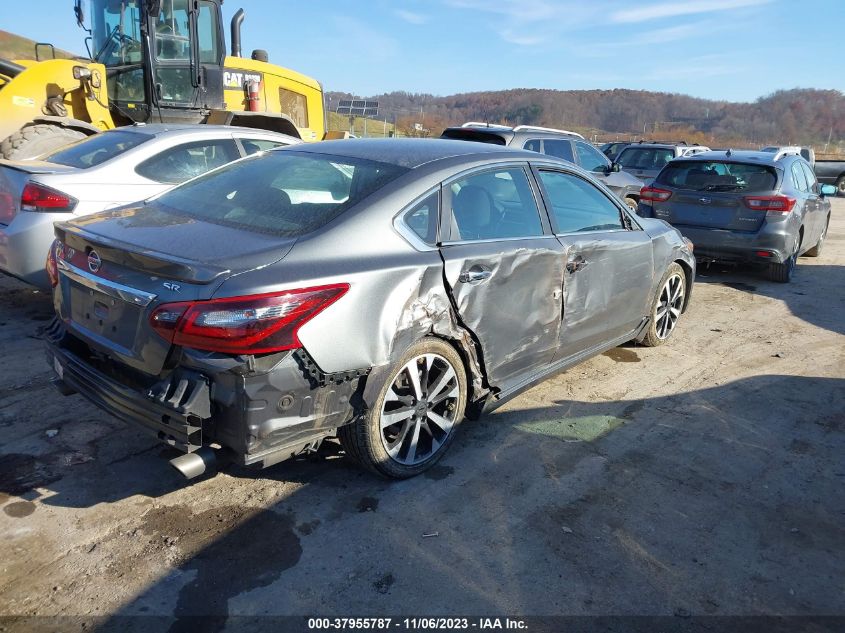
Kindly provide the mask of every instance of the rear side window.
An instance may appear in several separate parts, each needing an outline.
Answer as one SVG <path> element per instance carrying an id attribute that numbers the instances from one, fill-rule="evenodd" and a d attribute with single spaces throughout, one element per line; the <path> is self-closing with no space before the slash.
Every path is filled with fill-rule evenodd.
<path id="1" fill-rule="evenodd" d="M 765 165 L 744 163 L 692 161 L 679 160 L 667 165 L 656 178 L 656 183 L 683 189 L 698 191 L 736 191 L 763 192 L 773 190 L 777 181 L 777 175 L 774 168 Z"/>
<path id="2" fill-rule="evenodd" d="M 265 151 L 279 147 L 286 146 L 286 144 L 278 141 L 274 141 L 259 139 L 250 139 L 242 138 L 240 140 L 246 154 L 247 155 L 251 155 L 261 151 Z"/>
<path id="3" fill-rule="evenodd" d="M 619 208 L 609 198 L 592 184 L 574 175 L 562 172 L 540 171 L 540 178 L 551 206 L 556 233 L 568 233 L 624 229 Z"/>
<path id="4" fill-rule="evenodd" d="M 674 158 L 674 151 L 666 148 L 628 147 L 622 151 L 617 162 L 623 167 L 634 169 L 647 170 L 659 170 L 670 161 Z"/>
<path id="5" fill-rule="evenodd" d="M 205 221 L 241 229 L 290 237 L 303 235 L 321 227 L 405 172 L 407 168 L 371 161 L 285 150 L 261 155 L 239 161 L 173 189 L 157 199 L 165 211 L 169 210 Z"/>
<path id="6" fill-rule="evenodd" d="M 525 142 L 523 149 L 540 153 L 541 151 L 541 139 L 532 139 Z"/>
<path id="7" fill-rule="evenodd" d="M 94 135 L 65 146 L 61 149 L 43 156 L 42 160 L 49 162 L 83 169 L 101 164 L 126 152 L 152 139 L 151 135 L 120 131 L 111 131 Z"/>
<path id="8" fill-rule="evenodd" d="M 558 157 L 570 162 L 575 162 L 570 141 L 566 140 L 558 140 L 546 139 L 544 142 L 544 153 L 553 156 Z"/>
<path id="9" fill-rule="evenodd" d="M 538 209 L 528 180 L 524 170 L 517 168 L 511 168 L 474 174 L 450 184 L 452 208 L 450 241 L 502 239 L 543 235 L 543 231 Z"/>
<path id="10" fill-rule="evenodd" d="M 439 192 L 434 192 L 416 205 L 404 215 L 404 223 L 425 242 L 430 245 L 434 245 L 437 239 L 436 235 L 437 231 L 437 220 L 439 213 Z"/>
<path id="11" fill-rule="evenodd" d="M 202 141 L 176 146 L 146 160 L 136 167 L 136 172 L 140 175 L 160 183 L 179 184 L 239 158 L 240 156 L 233 140 L 220 140 Z"/>

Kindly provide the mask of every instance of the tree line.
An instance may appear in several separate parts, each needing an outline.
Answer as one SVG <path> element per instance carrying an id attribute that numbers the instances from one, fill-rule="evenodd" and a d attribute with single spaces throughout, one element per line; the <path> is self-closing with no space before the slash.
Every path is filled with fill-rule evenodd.
<path id="1" fill-rule="evenodd" d="M 677 94 L 622 89 L 565 91 L 541 89 L 514 89 L 441 96 L 403 92 L 394 92 L 365 98 L 380 101 L 380 117 L 396 123 L 398 133 L 410 136 L 436 136 L 446 127 L 472 120 L 511 125 L 526 124 L 568 129 L 602 140 L 670 137 L 716 145 L 755 146 L 774 144 L 813 145 L 820 151 L 845 151 L 845 94 L 836 90 L 800 89 L 778 91 L 748 103 L 709 100 Z M 354 97 L 347 93 L 328 93 L 331 103 Z"/>

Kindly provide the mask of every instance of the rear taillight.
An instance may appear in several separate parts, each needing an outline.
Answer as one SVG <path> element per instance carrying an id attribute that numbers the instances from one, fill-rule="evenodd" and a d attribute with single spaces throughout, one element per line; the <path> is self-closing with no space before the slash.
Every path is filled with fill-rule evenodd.
<path id="1" fill-rule="evenodd" d="M 46 270 L 51 285 L 54 289 L 58 284 L 59 279 L 58 266 L 58 260 L 64 258 L 64 245 L 58 240 L 55 239 L 48 251 L 46 263 Z"/>
<path id="2" fill-rule="evenodd" d="M 4 191 L 0 191 L 0 223 L 7 224 L 15 217 L 16 213 L 14 198 L 11 193 Z"/>
<path id="3" fill-rule="evenodd" d="M 667 201 L 672 195 L 672 191 L 665 190 L 650 186 L 646 186 L 641 189 L 640 194 L 640 200 L 644 201 L 659 202 Z"/>
<path id="4" fill-rule="evenodd" d="M 745 196 L 743 199 L 744 203 L 749 209 L 776 213 L 789 213 L 796 203 L 796 199 L 781 195 L 775 195 L 771 196 Z"/>
<path id="5" fill-rule="evenodd" d="M 349 288 L 348 284 L 333 285 L 293 290 L 276 293 L 190 302 L 169 303 L 160 306 L 150 315 L 150 324 L 158 334 L 173 344 L 196 349 L 234 354 L 261 354 L 297 348 L 301 346 L 297 335 L 299 328 L 342 296 Z"/>
<path id="6" fill-rule="evenodd" d="M 32 212 L 71 212 L 77 204 L 77 200 L 60 192 L 37 183 L 29 182 L 25 187 L 21 195 L 21 210 Z"/>

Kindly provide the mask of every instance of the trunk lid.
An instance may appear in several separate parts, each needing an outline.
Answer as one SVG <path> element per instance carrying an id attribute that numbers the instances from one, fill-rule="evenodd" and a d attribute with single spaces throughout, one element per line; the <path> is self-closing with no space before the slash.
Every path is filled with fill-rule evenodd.
<path id="1" fill-rule="evenodd" d="M 744 204 L 743 194 L 735 192 L 720 192 L 676 190 L 668 201 L 654 203 L 655 217 L 666 220 L 673 225 L 750 232 L 755 232 L 760 229 L 765 219 L 766 213 L 750 209 Z"/>
<path id="2" fill-rule="evenodd" d="M 187 216 L 164 212 L 152 205 L 120 208 L 56 225 L 56 235 L 64 243 L 64 258 L 59 262 L 60 282 L 56 302 L 59 314 L 68 328 L 102 353 L 150 375 L 161 374 L 171 345 L 152 330 L 147 319 L 155 308 L 163 303 L 210 299 L 221 283 L 231 276 L 277 262 L 290 251 L 296 239 L 249 232 L 206 222 Z"/>

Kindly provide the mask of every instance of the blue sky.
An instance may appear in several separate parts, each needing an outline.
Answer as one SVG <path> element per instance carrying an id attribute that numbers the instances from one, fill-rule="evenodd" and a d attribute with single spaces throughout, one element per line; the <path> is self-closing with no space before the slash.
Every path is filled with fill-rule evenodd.
<path id="1" fill-rule="evenodd" d="M 365 2 L 269 0 L 226 0 L 223 8 L 226 24 L 240 6 L 246 10 L 242 42 L 247 53 L 254 48 L 268 49 L 271 61 L 320 79 L 327 90 L 341 90 L 364 96 L 397 90 L 445 95 L 461 92 L 514 88 L 599 89 L 626 88 L 674 92 L 730 101 L 750 101 L 779 89 L 800 87 L 845 89 L 841 63 L 845 56 L 845 39 L 841 38 L 845 0 L 597 0 L 369 0 Z M 83 32 L 74 25 L 71 0 L 0 0 L 0 28 L 38 40 L 46 40 L 68 50 L 83 51 Z"/>

